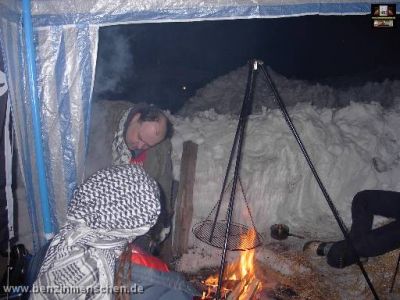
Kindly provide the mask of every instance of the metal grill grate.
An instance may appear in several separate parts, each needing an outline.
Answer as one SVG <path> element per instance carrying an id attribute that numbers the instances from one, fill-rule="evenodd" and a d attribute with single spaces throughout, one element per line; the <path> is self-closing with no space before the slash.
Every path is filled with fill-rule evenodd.
<path id="1" fill-rule="evenodd" d="M 229 237 L 227 243 L 227 249 L 232 251 L 243 250 L 249 250 L 259 246 L 262 244 L 262 237 L 254 228 L 252 233 L 250 229 L 244 225 L 232 222 L 230 226 L 230 230 Z M 205 220 L 196 224 L 195 224 L 192 230 L 193 234 L 200 240 L 212 246 L 219 248 L 224 248 L 225 235 L 227 226 L 227 222 L 225 220 L 216 222 L 214 232 L 212 229 L 213 227 L 213 221 L 209 220 Z M 255 238 L 250 238 L 253 233 Z M 212 231 L 213 231 L 212 239 L 210 236 Z"/>

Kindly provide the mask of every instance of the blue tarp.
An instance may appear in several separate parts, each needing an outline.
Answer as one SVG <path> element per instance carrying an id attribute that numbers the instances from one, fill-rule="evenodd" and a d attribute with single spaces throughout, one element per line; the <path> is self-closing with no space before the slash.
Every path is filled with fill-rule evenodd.
<path id="1" fill-rule="evenodd" d="M 51 218 L 55 229 L 64 222 L 66 207 L 74 189 L 83 179 L 86 152 L 88 143 L 88 134 L 91 98 L 93 89 L 96 65 L 99 27 L 118 24 L 161 22 L 186 22 L 211 20 L 292 17 L 306 15 L 349 15 L 370 14 L 371 3 L 386 3 L 386 1 L 347 1 L 331 0 L 323 1 L 301 0 L 218 0 L 214 1 L 186 0 L 63 0 L 31 0 L 34 47 L 36 53 L 37 89 L 40 118 L 41 140 L 45 165 L 45 178 L 39 179 L 36 166 L 37 151 L 32 130 L 33 126 L 28 75 L 28 68 L 22 18 L 22 2 L 14 0 L 1 0 L 0 5 L 0 36 L 8 83 L 13 115 L 15 123 L 16 142 L 19 150 L 19 159 L 25 184 L 35 249 L 44 241 L 43 221 L 41 210 L 41 199 L 38 188 L 40 179 L 44 181 L 47 186 Z"/>

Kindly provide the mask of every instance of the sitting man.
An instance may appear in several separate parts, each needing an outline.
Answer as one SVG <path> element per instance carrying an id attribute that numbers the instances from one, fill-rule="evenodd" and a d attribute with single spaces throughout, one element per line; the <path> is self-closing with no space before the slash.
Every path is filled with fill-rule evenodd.
<path id="1" fill-rule="evenodd" d="M 171 199 L 172 182 L 173 178 L 172 173 L 171 150 L 172 148 L 170 139 L 173 131 L 172 125 L 162 110 L 155 106 L 144 103 L 140 103 L 135 105 L 124 112 L 119 121 L 118 128 L 114 136 L 112 147 L 113 165 L 130 164 L 138 164 L 143 166 L 146 171 L 156 180 L 159 185 L 161 194 L 161 214 L 156 226 L 152 230 L 151 235 L 151 239 L 157 243 L 161 243 L 169 233 L 171 220 L 173 213 L 173 207 Z"/>
<path id="2" fill-rule="evenodd" d="M 357 262 L 358 256 L 365 258 L 381 255 L 390 251 L 400 248 L 400 192 L 376 190 L 366 190 L 357 193 L 352 202 L 352 218 L 353 222 L 349 234 L 352 244 L 357 253 L 349 246 L 346 240 L 337 241 L 332 243 L 328 242 L 310 241 L 305 244 L 303 250 L 314 253 L 320 256 L 326 256 L 328 264 L 333 267 L 340 268 L 344 268 Z M 374 214 L 394 219 L 390 223 L 372 230 Z"/>
<path id="3" fill-rule="evenodd" d="M 76 189 L 68 207 L 66 223 L 54 237 L 48 247 L 42 264 L 40 255 L 33 259 L 30 277 L 35 280 L 30 299 L 111 299 L 113 295 L 111 288 L 114 282 L 114 270 L 117 259 L 128 243 L 147 232 L 156 222 L 160 212 L 159 191 L 157 184 L 140 166 L 132 165 L 121 165 L 99 171 L 95 173 Z M 36 277 L 36 266 L 40 266 L 40 271 Z"/>

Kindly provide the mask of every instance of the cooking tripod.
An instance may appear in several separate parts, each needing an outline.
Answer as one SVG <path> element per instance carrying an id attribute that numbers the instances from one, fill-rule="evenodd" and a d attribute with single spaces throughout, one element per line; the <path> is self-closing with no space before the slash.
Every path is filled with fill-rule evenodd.
<path id="1" fill-rule="evenodd" d="M 233 154 L 237 144 L 236 155 L 236 160 L 231 193 L 228 206 L 222 255 L 219 274 L 218 285 L 216 295 L 216 299 L 220 299 L 221 288 L 226 261 L 226 257 L 232 222 L 232 218 L 236 187 L 238 183 L 241 158 L 241 152 L 246 124 L 248 117 L 251 113 L 252 101 L 255 84 L 255 80 L 256 72 L 260 69 L 266 81 L 272 91 L 275 99 L 282 113 L 285 120 L 296 140 L 321 190 L 340 228 L 349 247 L 357 254 L 349 236 L 349 232 L 338 212 L 321 180 L 295 127 L 282 100 L 281 99 L 267 71 L 264 67 L 262 61 L 256 60 L 249 61 L 249 70 L 246 90 L 239 119 L 237 130 L 235 136 L 232 150 L 223 184 L 222 192 L 224 191 L 230 169 L 233 159 Z M 357 263 L 375 299 L 380 300 L 369 277 L 363 265 L 360 261 L 358 256 Z M 209 237 L 210 241 L 212 240 L 220 209 L 221 195 Z"/>

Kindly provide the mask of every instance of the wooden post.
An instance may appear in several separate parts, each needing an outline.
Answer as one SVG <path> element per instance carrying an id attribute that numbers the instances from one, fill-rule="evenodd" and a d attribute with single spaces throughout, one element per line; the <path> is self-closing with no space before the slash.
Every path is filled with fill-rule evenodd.
<path id="1" fill-rule="evenodd" d="M 188 248 L 188 241 L 193 214 L 193 191 L 195 180 L 195 176 L 197 156 L 198 146 L 197 144 L 191 141 L 186 141 L 183 143 L 183 147 L 180 171 L 180 179 L 177 197 L 175 205 L 175 216 L 173 240 L 172 244 L 174 257 L 178 257 L 187 252 Z"/>

